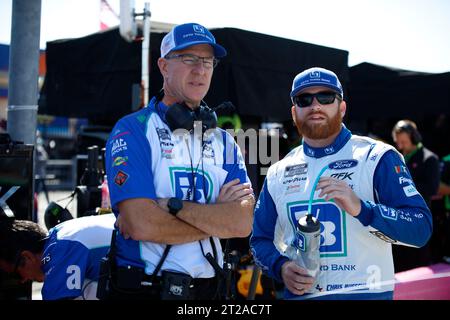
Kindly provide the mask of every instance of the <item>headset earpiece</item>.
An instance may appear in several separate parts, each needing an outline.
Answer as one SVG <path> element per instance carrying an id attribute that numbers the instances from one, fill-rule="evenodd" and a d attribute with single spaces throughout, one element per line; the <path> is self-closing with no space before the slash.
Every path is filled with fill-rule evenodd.
<path id="1" fill-rule="evenodd" d="M 394 132 L 403 132 L 407 133 L 410 138 L 412 144 L 415 145 L 420 144 L 418 143 L 422 142 L 422 137 L 420 133 L 417 129 L 415 124 L 411 121 L 401 120 L 395 125 Z"/>
<path id="2" fill-rule="evenodd" d="M 217 123 L 218 121 L 216 112 L 210 108 L 206 105 L 201 105 L 198 109 L 197 113 L 198 115 L 195 121 L 200 121 L 202 122 L 202 126 L 203 132 L 209 129 L 213 129 L 217 127 Z"/>
<path id="3" fill-rule="evenodd" d="M 73 219 L 73 217 L 69 211 L 68 209 L 64 208 L 55 202 L 52 201 L 45 210 L 44 217 L 45 224 L 48 230 L 52 228 L 58 224 L 65 221 Z"/>
<path id="4" fill-rule="evenodd" d="M 169 107 L 165 114 L 165 118 L 166 122 L 171 130 L 172 131 L 179 129 L 184 129 L 188 131 L 193 130 L 195 121 L 202 121 L 202 131 L 204 132 L 209 129 L 213 129 L 217 127 L 217 115 L 215 111 L 207 106 L 207 104 L 202 100 L 199 107 L 193 110 L 184 103 L 180 104 L 176 103 Z M 164 98 L 164 93 L 162 88 L 156 96 L 156 106 Z"/>
<path id="5" fill-rule="evenodd" d="M 189 107 L 184 104 L 172 104 L 168 109 L 165 115 L 166 121 L 171 131 L 175 131 L 177 129 L 184 129 L 190 131 L 193 127 L 195 118 L 194 113 Z"/>
<path id="6" fill-rule="evenodd" d="M 166 121 L 170 129 L 174 131 L 177 129 L 184 129 L 190 131 L 194 128 L 194 122 L 201 121 L 203 133 L 204 132 L 209 129 L 217 128 L 217 116 L 214 110 L 213 110 L 206 105 L 200 105 L 197 109 L 193 110 L 184 104 L 174 104 L 169 107 L 165 115 Z"/>
<path id="7" fill-rule="evenodd" d="M 421 141 L 422 143 L 422 139 L 421 135 L 418 130 L 417 130 L 413 128 L 413 130 L 411 132 L 411 140 L 414 145 L 416 145 L 420 143 Z"/>

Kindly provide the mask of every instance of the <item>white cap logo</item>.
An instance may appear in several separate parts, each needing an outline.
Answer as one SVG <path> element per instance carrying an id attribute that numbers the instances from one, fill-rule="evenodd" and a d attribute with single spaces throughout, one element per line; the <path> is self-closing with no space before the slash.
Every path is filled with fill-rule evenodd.
<path id="1" fill-rule="evenodd" d="M 320 72 L 318 71 L 312 71 L 310 74 L 310 78 L 320 78 Z"/>
<path id="2" fill-rule="evenodd" d="M 198 25 L 193 25 L 193 28 L 194 32 L 203 33 L 205 33 L 204 28 L 202 26 Z"/>

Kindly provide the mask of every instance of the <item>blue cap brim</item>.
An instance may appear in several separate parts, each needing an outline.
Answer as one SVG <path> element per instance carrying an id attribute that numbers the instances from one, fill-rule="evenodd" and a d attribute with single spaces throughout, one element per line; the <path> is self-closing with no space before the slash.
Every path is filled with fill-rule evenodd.
<path id="1" fill-rule="evenodd" d="M 337 87 L 336 86 L 320 83 L 310 83 L 305 85 L 304 85 L 295 89 L 290 93 L 290 97 L 294 97 L 295 96 L 301 91 L 307 88 L 312 87 L 326 87 L 332 90 L 342 96 L 343 95 L 341 91 L 337 89 Z"/>
<path id="2" fill-rule="evenodd" d="M 202 44 L 207 44 L 213 47 L 214 51 L 214 56 L 218 58 L 221 58 L 227 55 L 227 52 L 225 48 L 217 44 L 212 43 L 207 41 L 191 41 L 193 42 L 184 43 L 181 45 L 177 46 L 173 48 L 169 52 L 185 49 L 192 46 Z"/>

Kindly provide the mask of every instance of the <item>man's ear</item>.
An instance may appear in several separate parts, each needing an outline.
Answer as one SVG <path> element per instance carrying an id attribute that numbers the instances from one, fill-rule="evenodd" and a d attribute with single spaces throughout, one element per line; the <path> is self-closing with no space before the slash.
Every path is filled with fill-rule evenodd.
<path id="1" fill-rule="evenodd" d="M 31 263 L 29 262 L 35 263 L 37 259 L 38 260 L 40 264 L 40 258 L 37 254 L 32 252 L 28 250 L 23 250 L 21 253 L 22 259 L 28 263 Z"/>
<path id="2" fill-rule="evenodd" d="M 291 108 L 291 115 L 295 125 L 297 125 L 296 120 L 296 112 L 295 108 L 297 107 L 293 106 Z"/>
<path id="3" fill-rule="evenodd" d="M 343 99 L 343 101 L 341 101 L 340 106 L 339 106 L 342 118 L 344 118 L 344 117 L 346 113 L 346 103 Z"/>
<path id="4" fill-rule="evenodd" d="M 164 78 L 166 77 L 167 73 L 167 60 L 163 58 L 160 57 L 157 62 L 158 64 L 158 66 L 163 77 Z"/>

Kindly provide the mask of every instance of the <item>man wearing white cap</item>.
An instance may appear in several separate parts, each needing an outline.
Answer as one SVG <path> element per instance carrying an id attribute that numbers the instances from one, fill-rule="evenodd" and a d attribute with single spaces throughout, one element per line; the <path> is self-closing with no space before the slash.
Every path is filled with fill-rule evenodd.
<path id="1" fill-rule="evenodd" d="M 226 56 L 226 50 L 216 43 L 214 36 L 203 26 L 192 22 L 174 27 L 163 39 L 158 65 L 164 80 L 162 91 L 151 100 L 147 107 L 123 118 L 116 124 L 107 143 L 106 164 L 113 210 L 117 217 L 118 231 L 111 250 L 113 260 L 111 285 L 114 297 L 120 299 L 217 299 L 223 277 L 223 258 L 219 238 L 247 237 L 251 230 L 254 198 L 240 150 L 231 135 L 216 127 L 217 115 L 202 100 L 208 92 L 214 70 L 219 58 Z"/>
<path id="2" fill-rule="evenodd" d="M 334 72 L 321 68 L 312 68 L 299 73 L 294 79 L 290 96 L 292 100 L 292 116 L 298 130 L 303 137 L 302 145 L 294 149 L 283 159 L 270 167 L 256 206 L 251 246 L 257 262 L 267 274 L 285 284 L 284 298 L 289 299 L 393 299 L 394 269 L 390 244 L 423 246 L 431 236 L 432 226 L 431 214 L 422 197 L 417 191 L 402 157 L 392 146 L 366 137 L 354 135 L 341 123 L 346 111 L 341 83 Z M 308 229 L 298 225 L 298 220 L 308 213 L 320 221 L 320 243 L 317 266 L 318 272 L 313 278 L 310 271 L 297 265 L 305 262 L 298 258 L 302 251 L 309 251 L 309 243 L 301 240 L 307 239 L 299 231 Z"/>

